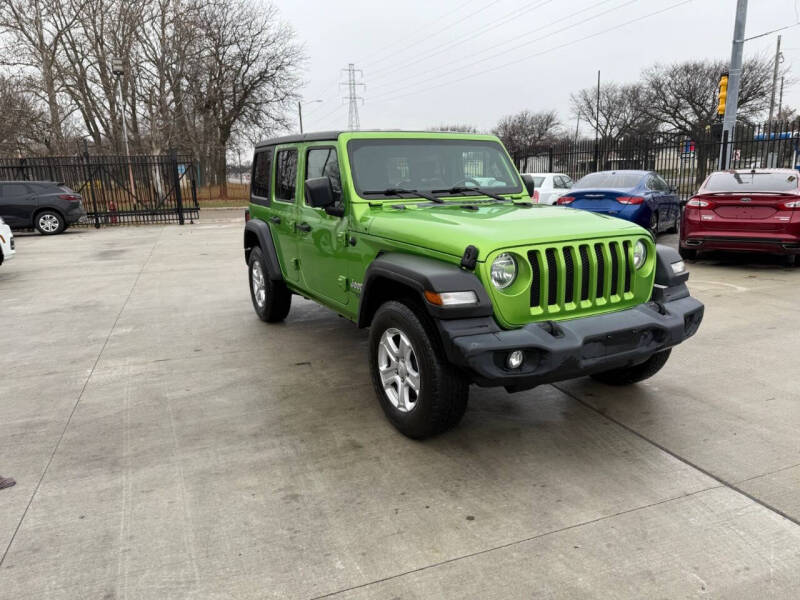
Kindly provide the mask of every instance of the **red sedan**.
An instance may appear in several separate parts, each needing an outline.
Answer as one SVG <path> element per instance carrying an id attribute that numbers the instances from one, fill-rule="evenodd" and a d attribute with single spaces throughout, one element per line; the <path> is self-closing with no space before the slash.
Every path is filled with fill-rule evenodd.
<path id="1" fill-rule="evenodd" d="M 680 253 L 682 257 L 690 259 L 705 251 L 720 250 L 758 252 L 782 255 L 786 265 L 792 265 L 800 251 L 800 189 L 798 185 L 799 172 L 791 169 L 752 169 L 714 172 L 704 182 L 696 194 L 686 204 L 680 226 Z"/>

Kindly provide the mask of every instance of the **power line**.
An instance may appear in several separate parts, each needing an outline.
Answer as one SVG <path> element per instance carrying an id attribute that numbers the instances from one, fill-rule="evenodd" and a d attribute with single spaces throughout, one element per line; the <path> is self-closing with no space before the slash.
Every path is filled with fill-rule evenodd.
<path id="1" fill-rule="evenodd" d="M 532 41 L 523 43 L 490 55 L 476 61 L 475 57 L 485 53 L 479 52 L 475 54 L 454 59 L 436 67 L 435 71 L 440 71 L 450 65 L 469 60 L 469 64 L 455 69 L 449 73 L 460 71 L 499 56 L 504 56 L 509 52 L 534 43 L 538 43 L 542 40 L 605 15 L 640 0 L 629 0 L 620 5 L 594 15 L 555 32 L 539 37 Z M 586 11 L 582 9 L 539 27 L 498 45 L 494 45 L 489 51 L 492 51 L 505 44 L 514 42 L 555 25 L 585 12 Z M 414 79 L 415 75 L 391 82 L 395 84 L 400 83 Z M 438 79 L 441 75 L 435 75 L 417 83 L 422 83 Z M 594 5 L 594 7 L 600 6 L 614 0 L 603 0 Z"/>
<path id="2" fill-rule="evenodd" d="M 471 79 L 477 76 L 496 71 L 503 68 L 558 50 L 621 28 L 625 26 L 674 9 L 678 7 L 692 2 L 692 0 L 683 0 L 663 9 L 658 10 L 600 31 L 545 50 L 510 61 L 452 80 L 447 81 L 434 85 L 412 90 L 406 93 L 394 96 L 390 101 L 398 100 L 413 95 L 417 95 L 422 91 L 426 91 L 454 84 L 467 79 Z M 374 98 L 381 98 L 392 93 L 378 95 Z"/>
<path id="3" fill-rule="evenodd" d="M 381 79 L 393 75 L 399 70 L 403 70 L 408 68 L 432 57 L 441 54 L 451 48 L 471 41 L 484 34 L 503 25 L 509 21 L 519 19 L 520 16 L 537 9 L 554 0 L 535 0 L 520 8 L 505 14 L 501 17 L 484 25 L 484 26 L 474 31 L 469 31 L 469 37 L 463 38 L 437 45 L 423 53 L 410 57 L 416 59 L 405 63 L 395 69 L 389 70 L 383 75 L 371 76 L 371 79 Z"/>
<path id="4" fill-rule="evenodd" d="M 456 72 L 474 68 L 475 65 L 506 55 L 512 51 L 541 41 L 548 38 L 559 35 L 568 30 L 574 28 L 612 12 L 620 9 L 639 1 L 640 0 L 628 0 L 621 4 L 596 14 L 580 21 L 573 23 L 568 26 L 532 40 L 495 53 L 477 60 L 472 59 L 470 64 L 455 68 L 450 72 Z M 545 52 L 549 52 L 550 50 L 526 56 L 508 63 L 494 66 L 490 69 L 474 73 L 470 73 L 469 78 L 501 67 L 505 64 L 515 64 L 528 58 L 538 56 Z M 404 91 L 404 88 L 400 87 L 388 92 L 376 95 L 374 99 L 379 99 L 391 95 L 396 92 Z M 417 84 L 422 84 L 440 79 L 441 75 L 436 75 L 417 82 Z M 556 47 L 559 48 L 573 44 L 587 38 L 583 37 Z M 611 28 L 614 29 L 618 28 L 627 23 Z M 431 87 L 440 87 L 438 84 Z M 461 81 L 465 77 L 455 81 Z M 566 17 L 559 20 L 564 21 Z M 684 0 L 687 2 L 692 0 Z"/>

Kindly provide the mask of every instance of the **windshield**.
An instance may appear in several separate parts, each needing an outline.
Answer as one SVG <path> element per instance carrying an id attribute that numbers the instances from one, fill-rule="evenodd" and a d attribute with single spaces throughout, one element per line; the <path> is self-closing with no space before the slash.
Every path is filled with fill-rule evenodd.
<path id="1" fill-rule="evenodd" d="M 711 192 L 742 192 L 749 193 L 754 191 L 767 192 L 776 192 L 793 191 L 798 188 L 798 176 L 791 173 L 737 173 L 721 172 L 712 174 L 704 186 L 704 191 Z"/>
<path id="2" fill-rule="evenodd" d="M 426 192 L 434 190 L 443 195 L 449 195 L 444 190 L 455 187 L 475 187 L 490 188 L 495 193 L 520 193 L 522 188 L 516 171 L 500 144 L 492 141 L 445 139 L 358 139 L 348 142 L 348 151 L 353 181 L 359 194 L 401 188 Z M 371 197 L 391 196 L 372 193 Z"/>
<path id="3" fill-rule="evenodd" d="M 631 188 L 636 187 L 644 176 L 640 173 L 610 172 L 599 172 L 586 175 L 573 185 L 573 189 L 598 188 Z"/>

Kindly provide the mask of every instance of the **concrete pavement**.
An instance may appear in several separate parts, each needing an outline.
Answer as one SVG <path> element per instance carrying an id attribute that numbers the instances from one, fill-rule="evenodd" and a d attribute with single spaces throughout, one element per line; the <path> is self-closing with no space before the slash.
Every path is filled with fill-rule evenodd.
<path id="1" fill-rule="evenodd" d="M 799 269 L 782 269 L 772 262 L 700 261 L 691 265 L 693 293 L 707 304 L 706 320 L 696 338 L 674 351 L 669 364 L 651 381 L 623 390 L 581 379 L 514 395 L 473 387 L 468 413 L 458 429 L 420 444 L 393 431 L 374 399 L 366 364 L 366 333 L 321 307 L 297 298 L 284 325 L 261 324 L 251 309 L 241 248 L 241 214 L 220 212 L 196 225 L 69 231 L 60 237 L 18 236 L 18 256 L 0 269 L 0 474 L 16 477 L 17 486 L 0 492 L 0 598 L 578 598 L 795 598 L 800 596 L 800 395 L 796 381 Z"/>

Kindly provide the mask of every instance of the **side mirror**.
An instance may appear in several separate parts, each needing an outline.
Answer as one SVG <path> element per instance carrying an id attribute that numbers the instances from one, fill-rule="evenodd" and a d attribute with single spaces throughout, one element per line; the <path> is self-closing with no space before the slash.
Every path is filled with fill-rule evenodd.
<path id="1" fill-rule="evenodd" d="M 671 193 L 676 193 L 678 190 L 676 186 L 670 186 L 669 190 L 670 190 Z"/>
<path id="2" fill-rule="evenodd" d="M 306 201 L 309 206 L 316 208 L 321 208 L 328 214 L 333 216 L 342 217 L 345 213 L 343 207 L 336 204 L 336 196 L 333 189 L 330 177 L 319 177 L 305 180 L 305 187 Z"/>

